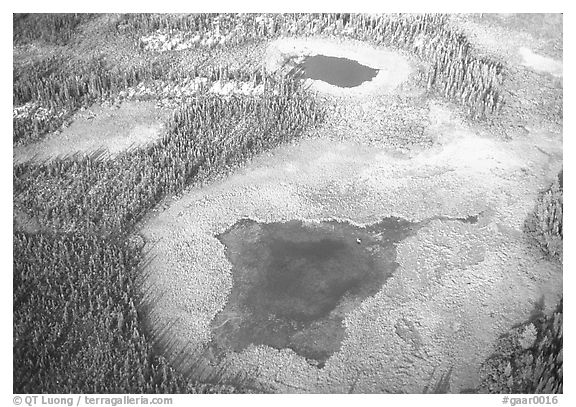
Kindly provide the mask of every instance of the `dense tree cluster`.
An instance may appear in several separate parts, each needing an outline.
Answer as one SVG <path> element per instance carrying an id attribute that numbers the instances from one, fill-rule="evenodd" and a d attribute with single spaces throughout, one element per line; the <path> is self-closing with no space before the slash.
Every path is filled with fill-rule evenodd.
<path id="1" fill-rule="evenodd" d="M 16 232 L 13 237 L 14 263 L 13 283 L 14 327 L 13 363 L 14 373 L 13 392 L 19 393 L 163 393 L 225 392 L 235 390 L 229 386 L 200 384 L 189 381 L 173 370 L 162 357 L 156 356 L 149 341 L 142 330 L 136 305 L 135 271 L 139 255 L 120 241 L 108 240 L 94 235 L 78 234 L 29 234 Z"/>
<path id="2" fill-rule="evenodd" d="M 446 16 L 437 14 L 417 15 L 385 15 L 341 14 L 190 14 L 186 15 L 150 14 L 131 14 L 120 17 L 116 25 L 118 35 L 134 35 L 139 42 L 142 35 L 156 31 L 177 33 L 187 38 L 201 38 L 194 46 L 219 46 L 232 47 L 243 43 L 286 35 L 300 36 L 319 35 L 345 36 L 411 52 L 420 57 L 427 67 L 422 79 L 430 90 L 466 106 L 471 117 L 481 119 L 499 111 L 504 101 L 501 90 L 503 79 L 502 63 L 475 56 L 467 39 L 448 25 Z M 115 95 L 118 91 L 148 79 L 178 79 L 181 71 L 176 75 L 167 59 L 149 58 L 150 62 L 123 69 L 108 66 L 100 55 L 86 62 L 71 62 L 59 57 L 48 58 L 14 71 L 13 102 L 16 107 L 29 102 L 35 102 L 29 114 L 14 116 L 14 142 L 29 142 L 57 129 L 80 107 Z M 90 18 L 90 15 L 15 16 L 16 31 L 39 30 L 47 36 L 52 30 L 74 33 L 73 27 Z M 41 117 L 34 112 L 38 108 L 47 109 L 48 114 Z M 37 20 L 42 22 L 40 27 L 34 28 Z"/>
<path id="3" fill-rule="evenodd" d="M 484 118 L 489 114 L 497 112 L 502 104 L 501 86 L 503 82 L 503 67 L 501 63 L 477 57 L 473 54 L 471 45 L 463 34 L 455 31 L 446 24 L 446 16 L 433 14 L 395 18 L 388 16 L 375 17 L 360 15 L 351 15 L 349 24 L 353 27 L 352 36 L 384 45 L 401 48 L 415 53 L 429 64 L 425 77 L 428 88 L 435 88 L 445 97 L 457 101 L 467 107 L 472 118 Z"/>
<path id="4" fill-rule="evenodd" d="M 13 142 L 35 139 L 48 132 L 55 130 L 81 106 L 88 106 L 95 101 L 105 99 L 128 87 L 133 86 L 146 79 L 154 79 L 165 75 L 160 66 L 156 64 L 132 66 L 127 70 L 121 70 L 116 67 L 109 68 L 102 57 L 95 57 L 86 62 L 70 61 L 55 56 L 18 69 L 14 74 L 13 93 L 13 106 L 20 106 L 31 102 L 36 109 L 43 108 L 49 111 L 48 118 L 36 116 L 33 109 L 27 114 L 14 116 Z M 64 110 L 65 115 L 61 114 Z"/>
<path id="5" fill-rule="evenodd" d="M 201 77 L 206 79 L 207 87 L 215 81 L 232 80 L 258 82 L 263 80 L 263 73 L 239 69 L 231 70 L 227 66 L 193 65 L 184 69 L 180 66 L 172 66 L 167 58 L 159 57 L 152 59 L 150 63 L 136 64 L 124 69 L 109 66 L 103 56 L 98 56 L 85 61 L 69 61 L 59 57 L 52 57 L 21 68 L 14 72 L 13 95 L 13 106 L 22 106 L 23 113 L 13 115 L 13 139 L 15 143 L 36 140 L 48 132 L 56 130 L 82 106 L 87 107 L 94 103 L 115 97 L 122 91 L 147 81 L 164 80 L 177 82 Z"/>
<path id="6" fill-rule="evenodd" d="M 499 340 L 495 354 L 483 364 L 481 371 L 482 382 L 478 391 L 493 393 L 521 393 L 525 394 L 542 393 L 563 393 L 563 307 L 561 302 L 551 316 L 541 316 L 535 320 L 514 329 Z"/>
<path id="7" fill-rule="evenodd" d="M 262 97 L 204 95 L 179 108 L 169 121 L 167 134 L 153 146 L 128 152 L 114 159 L 104 159 L 101 151 L 82 157 L 76 156 L 40 164 L 26 163 L 14 167 L 14 187 L 15 201 L 46 227 L 64 235 L 14 233 L 14 364 L 15 392 L 189 392 L 212 388 L 188 384 L 168 367 L 162 359 L 154 357 L 137 323 L 136 298 L 133 282 L 137 253 L 126 251 L 121 243 L 136 221 L 168 194 L 178 193 L 189 183 L 201 180 L 238 163 L 256 153 L 298 137 L 307 128 L 322 119 L 322 114 L 297 81 L 242 73 L 234 74 L 222 69 L 213 71 L 214 78 L 250 76 L 265 85 Z"/>
<path id="8" fill-rule="evenodd" d="M 237 95 L 226 97 L 206 94 L 184 105 L 174 113 L 168 124 L 168 132 L 160 141 L 149 147 L 128 152 L 111 160 L 101 159 L 99 154 L 55 160 L 39 165 L 25 163 L 14 167 L 14 200 L 30 215 L 46 226 L 65 231 L 83 231 L 107 234 L 127 231 L 147 211 L 166 195 L 178 193 L 188 184 L 241 162 L 254 154 L 299 137 L 305 129 L 322 120 L 322 114 L 312 99 L 301 89 L 298 81 L 270 78 L 265 79 L 264 95 L 257 97 Z"/>
<path id="9" fill-rule="evenodd" d="M 561 171 L 558 175 L 557 179 L 544 191 L 540 193 L 534 212 L 527 218 L 525 225 L 525 230 L 539 245 L 545 254 L 553 258 L 562 259 L 563 251 L 563 172 Z"/>
<path id="10" fill-rule="evenodd" d="M 66 44 L 74 35 L 78 26 L 92 18 L 92 14 L 67 14 L 53 13 L 39 14 L 35 13 L 31 14 L 21 14 L 15 13 L 13 16 L 13 44 L 22 44 L 39 40 L 48 43 L 62 45 Z"/>
<path id="11" fill-rule="evenodd" d="M 414 15 L 402 15 L 328 14 L 271 14 L 267 15 L 247 14 L 243 15 L 229 14 L 179 15 L 175 17 L 164 15 L 142 14 L 125 16 L 119 26 L 134 32 L 147 33 L 158 29 L 164 32 L 184 32 L 189 38 L 204 38 L 212 41 L 195 41 L 195 46 L 206 44 L 213 46 L 234 46 L 241 43 L 258 39 L 289 35 L 297 36 L 326 35 L 346 36 L 380 45 L 406 50 L 419 56 L 428 67 L 423 77 L 429 89 L 433 89 L 443 96 L 466 106 L 471 117 L 481 119 L 499 111 L 503 103 L 502 87 L 504 66 L 499 62 L 475 56 L 470 43 L 462 33 L 456 31 L 447 24 L 447 16 L 438 14 Z"/>
<path id="12" fill-rule="evenodd" d="M 563 306 L 561 301 L 552 315 L 546 316 L 539 311 L 534 320 L 513 329 L 499 340 L 495 354 L 484 363 L 481 373 L 483 380 L 479 391 L 497 393 L 562 393 L 563 385 Z M 538 243 L 545 254 L 562 261 L 563 231 L 563 172 L 561 171 L 551 186 L 540 194 L 534 213 L 529 216 L 526 222 L 526 230 Z"/>

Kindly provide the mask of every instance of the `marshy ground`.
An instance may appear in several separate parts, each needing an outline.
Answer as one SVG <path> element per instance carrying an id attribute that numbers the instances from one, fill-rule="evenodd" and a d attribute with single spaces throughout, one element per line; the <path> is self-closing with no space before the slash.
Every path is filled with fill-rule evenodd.
<path id="1" fill-rule="evenodd" d="M 234 41 L 234 36 L 204 37 L 158 31 L 139 38 L 139 52 L 170 56 L 178 68 L 200 60 L 207 71 L 195 78 L 172 83 L 158 79 L 128 87 L 110 103 L 75 112 L 71 124 L 37 142 L 14 145 L 14 165 L 103 147 L 130 164 L 138 161 L 122 154 L 142 147 L 173 172 L 161 176 L 175 179 L 185 165 L 174 166 L 155 145 L 168 145 L 179 125 L 198 111 L 173 112 L 202 92 L 229 101 L 239 94 L 253 98 L 282 88 L 265 88 L 254 75 L 245 79 L 201 79 L 227 59 L 243 67 L 278 74 L 299 72 L 307 93 L 324 114 L 323 120 L 302 127 L 301 135 L 262 149 L 239 164 L 211 157 L 214 163 L 225 162 L 225 170 L 161 194 L 153 208 L 139 211 L 129 236 L 142 244 L 145 255 L 136 275 L 142 323 L 159 353 L 180 373 L 200 382 L 217 371 L 221 382 L 235 384 L 239 376 L 260 392 L 307 392 L 420 393 L 432 382 L 449 377 L 449 392 L 462 392 L 480 388 L 482 364 L 493 354 L 498 339 L 516 325 L 527 321 L 536 306 L 549 316 L 562 297 L 562 262 L 546 257 L 524 234 L 526 220 L 533 212 L 540 193 L 555 180 L 563 162 L 562 95 L 562 16 L 449 15 L 444 29 L 464 33 L 479 61 L 493 61 L 483 67 L 506 98 L 501 107 L 495 94 L 458 90 L 451 78 L 434 86 L 441 74 L 425 64 L 426 37 L 411 38 L 409 51 L 362 40 L 357 32 L 338 35 L 283 35 L 223 48 L 212 55 L 204 50 L 209 41 Z M 42 230 L 42 222 L 25 212 L 26 202 L 15 197 L 15 228 Z M 222 134 L 243 134 L 243 127 L 259 123 L 256 114 L 225 129 Z M 17 62 L 41 51 L 23 47 L 14 54 Z M 50 219 L 53 207 L 39 213 Z M 333 33 L 340 29 L 341 20 L 335 19 Z M 479 105 L 486 117 L 474 117 Z M 213 118 L 198 114 L 206 124 Z M 145 196 L 143 186 L 134 196 Z M 96 216 L 95 224 L 109 220 Z M 378 23 L 366 31 L 373 35 Z M 86 29 L 98 29 L 94 21 Z M 116 194 L 105 203 L 118 201 Z"/>
<path id="2" fill-rule="evenodd" d="M 551 311 L 562 294 L 562 267 L 542 259 L 536 248 L 530 248 L 522 234 L 524 220 L 533 209 L 537 193 L 555 178 L 562 164 L 562 127 L 552 123 L 524 123 L 530 130 L 505 135 L 468 124 L 460 111 L 439 101 L 423 99 L 422 90 L 411 84 L 410 75 L 417 67 L 404 62 L 406 69 L 372 82 L 365 82 L 347 96 L 344 90 L 316 80 L 310 85 L 334 107 L 326 123 L 303 141 L 263 154 L 227 178 L 190 191 L 145 224 L 142 230 L 146 239 L 156 243 L 148 289 L 162 287 L 164 298 L 158 301 L 156 318 L 177 320 L 171 334 L 182 338 L 190 349 L 217 338 L 234 351 L 226 355 L 227 370 L 248 372 L 260 388 L 272 391 L 343 392 L 351 387 L 360 392 L 420 392 L 432 375 L 451 370 L 451 390 L 458 392 L 478 386 L 478 366 L 492 353 L 491 345 L 508 327 L 525 319 L 542 296 Z M 335 218 L 367 228 L 384 217 L 397 217 L 413 223 L 436 217 L 454 218 L 437 220 L 389 246 L 398 265 L 379 290 L 368 291 L 364 300 L 320 323 L 299 327 L 258 316 L 252 319 L 244 315 L 253 311 L 241 299 L 249 293 L 250 284 L 240 282 L 247 271 L 241 260 L 251 262 L 239 246 L 232 252 L 221 235 L 243 217 L 272 226 L 278 222 L 318 221 Z M 421 109 L 425 115 L 403 117 L 414 122 L 394 134 L 388 126 L 396 116 L 382 113 L 389 109 L 399 115 Z M 318 50 L 346 52 L 343 43 L 309 39 L 300 43 Z M 242 246 L 257 251 L 260 245 L 255 234 L 242 239 Z M 479 216 L 478 224 L 467 224 L 454 219 Z M 311 270 L 306 265 L 285 271 L 297 278 L 295 270 Z M 261 287 L 259 295 L 279 297 Z M 242 325 L 243 317 L 261 328 Z M 318 361 L 323 368 L 307 362 L 307 358 Z M 386 57 L 388 64 L 403 56 Z M 338 317 L 345 328 L 343 333 L 338 328 Z M 372 95 L 378 88 L 386 97 Z M 270 303 L 258 304 L 270 311 Z M 345 257 L 345 245 L 338 252 Z M 323 342 L 322 332 L 331 339 Z M 360 258 L 356 270 L 362 270 Z"/>

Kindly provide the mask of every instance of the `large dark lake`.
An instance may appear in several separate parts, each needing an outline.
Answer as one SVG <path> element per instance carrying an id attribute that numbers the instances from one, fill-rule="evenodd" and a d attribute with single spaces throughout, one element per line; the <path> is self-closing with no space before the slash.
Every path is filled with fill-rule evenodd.
<path id="1" fill-rule="evenodd" d="M 342 323 L 345 314 L 359 305 L 364 299 L 377 293 L 396 268 L 396 244 L 416 231 L 417 225 L 398 218 L 390 218 L 364 228 L 345 222 L 329 221 L 317 223 L 304 223 L 298 220 L 281 223 L 259 223 L 245 218 L 217 237 L 225 245 L 227 257 L 233 266 L 233 286 L 227 305 L 212 322 L 213 343 L 222 350 L 241 351 L 250 345 L 266 345 L 279 349 L 290 348 L 321 368 L 330 356 L 339 349 L 346 332 Z"/>

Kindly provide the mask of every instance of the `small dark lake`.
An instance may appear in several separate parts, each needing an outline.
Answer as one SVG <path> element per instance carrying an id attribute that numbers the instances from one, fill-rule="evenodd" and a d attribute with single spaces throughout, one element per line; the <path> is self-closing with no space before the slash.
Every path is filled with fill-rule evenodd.
<path id="1" fill-rule="evenodd" d="M 323 81 L 336 86 L 347 88 L 356 87 L 367 81 L 371 80 L 378 74 L 378 70 L 368 67 L 350 59 L 326 56 L 322 55 L 306 56 L 303 62 L 297 65 L 294 71 L 299 77 Z"/>
<path id="2" fill-rule="evenodd" d="M 376 294 L 398 266 L 396 262 L 396 244 L 416 231 L 419 225 L 397 218 L 389 218 L 363 229 L 346 222 L 329 221 L 308 225 L 298 220 L 284 223 L 259 223 L 245 218 L 217 237 L 225 245 L 227 256 L 233 266 L 233 286 L 227 305 L 212 321 L 213 345 L 224 351 L 242 351 L 251 344 L 266 345 L 277 349 L 290 348 L 321 368 L 334 352 L 338 351 L 346 333 L 342 323 L 346 313 L 355 308 L 367 297 Z"/>

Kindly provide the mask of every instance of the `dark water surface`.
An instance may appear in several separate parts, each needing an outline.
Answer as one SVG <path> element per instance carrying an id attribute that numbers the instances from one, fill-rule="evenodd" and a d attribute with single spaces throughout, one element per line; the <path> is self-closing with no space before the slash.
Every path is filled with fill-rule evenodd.
<path id="1" fill-rule="evenodd" d="M 341 322 L 346 313 L 355 308 L 366 298 L 377 293 L 397 267 L 395 245 L 417 231 L 418 225 L 398 218 L 389 218 L 365 228 L 357 227 L 346 222 L 328 221 L 315 224 L 305 224 L 300 221 L 263 224 L 245 218 L 217 237 L 226 247 L 226 253 L 233 266 L 233 287 L 226 308 L 212 321 L 213 344 L 223 351 L 241 351 L 250 345 L 267 345 L 278 349 L 289 348 L 321 367 L 330 356 L 339 349 L 346 332 Z"/>
<path id="2" fill-rule="evenodd" d="M 347 88 L 358 86 L 364 82 L 372 80 L 378 74 L 378 70 L 368 67 L 350 59 L 326 56 L 323 55 L 307 56 L 302 63 L 298 65 L 296 71 L 301 77 L 324 81 L 332 85 Z"/>

